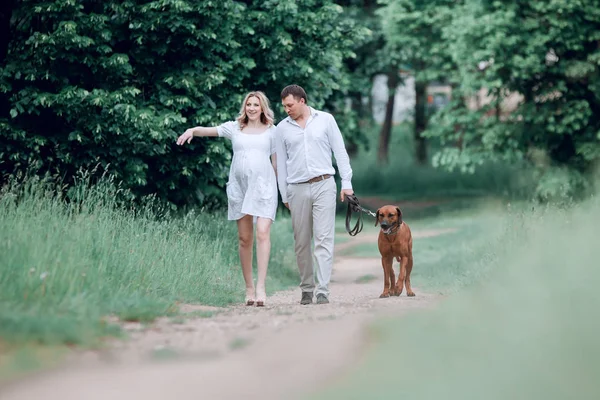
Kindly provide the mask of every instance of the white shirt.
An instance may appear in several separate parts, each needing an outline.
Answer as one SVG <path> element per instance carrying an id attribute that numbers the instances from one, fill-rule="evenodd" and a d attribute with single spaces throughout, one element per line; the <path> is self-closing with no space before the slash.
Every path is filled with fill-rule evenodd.
<path id="1" fill-rule="evenodd" d="M 336 159 L 341 178 L 342 189 L 352 189 L 352 171 L 341 133 L 333 116 L 327 112 L 319 111 L 309 107 L 310 114 L 304 129 L 294 120 L 289 116 L 278 124 L 276 132 L 277 176 L 279 189 L 284 203 L 288 203 L 287 194 L 287 185 L 306 181 L 315 177 L 326 174 L 335 175 L 335 170 L 332 163 L 332 152 Z"/>

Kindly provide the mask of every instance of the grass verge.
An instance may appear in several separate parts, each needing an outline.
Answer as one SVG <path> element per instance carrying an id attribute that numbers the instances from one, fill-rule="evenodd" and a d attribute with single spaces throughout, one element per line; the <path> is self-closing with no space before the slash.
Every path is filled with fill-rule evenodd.
<path id="1" fill-rule="evenodd" d="M 221 306 L 243 300 L 244 286 L 238 258 L 236 225 L 221 215 L 190 213 L 180 218 L 173 218 L 150 207 L 132 210 L 119 206 L 115 200 L 115 188 L 109 182 L 78 188 L 80 194 L 67 202 L 56 194 L 55 186 L 37 179 L 30 179 L 24 183 L 7 185 L 0 195 L 0 338 L 12 346 L 32 342 L 50 345 L 98 345 L 101 337 L 118 333 L 118 327 L 105 322 L 106 315 L 115 315 L 124 320 L 148 322 L 159 316 L 176 315 L 178 302 Z M 297 282 L 293 259 L 293 237 L 288 222 L 280 219 L 273 225 L 271 258 L 268 286 L 270 292 Z"/>
<path id="2" fill-rule="evenodd" d="M 597 289 L 600 273 L 597 267 L 600 256 L 597 222 L 600 218 L 600 201 L 594 199 L 569 211 L 551 207 L 533 211 L 529 208 L 520 210 L 506 209 L 500 215 L 488 211 L 481 217 L 472 214 L 471 223 L 462 218 L 444 218 L 444 224 L 465 224 L 451 241 L 441 237 L 423 239 L 424 247 L 416 249 L 414 277 L 415 286 L 420 278 L 429 285 L 459 284 L 463 289 L 443 302 L 438 309 L 379 322 L 370 329 L 370 348 L 363 360 L 329 388 L 311 397 L 317 399 L 357 399 L 393 397 L 401 399 L 562 399 L 567 398 L 590 399 L 600 398 L 600 385 L 596 382 L 600 368 L 600 347 L 597 340 L 600 330 L 597 311 L 600 306 L 600 294 Z M 423 221 L 424 226 L 432 226 L 441 221 Z"/>

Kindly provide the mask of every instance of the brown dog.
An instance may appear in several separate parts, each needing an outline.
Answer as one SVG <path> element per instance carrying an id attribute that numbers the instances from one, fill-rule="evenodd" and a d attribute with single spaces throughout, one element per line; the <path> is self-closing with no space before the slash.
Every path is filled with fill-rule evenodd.
<path id="1" fill-rule="evenodd" d="M 375 227 L 379 224 L 381 228 L 378 239 L 378 247 L 381 255 L 382 265 L 384 272 L 384 288 L 380 298 L 392 296 L 399 296 L 402 292 L 405 284 L 407 296 L 415 296 L 410 284 L 410 275 L 413 267 L 412 244 L 412 236 L 409 226 L 402 219 L 402 213 L 398 206 L 387 205 L 377 209 Z M 395 283 L 395 276 L 393 268 L 393 263 L 395 257 L 400 263 L 399 279 Z"/>

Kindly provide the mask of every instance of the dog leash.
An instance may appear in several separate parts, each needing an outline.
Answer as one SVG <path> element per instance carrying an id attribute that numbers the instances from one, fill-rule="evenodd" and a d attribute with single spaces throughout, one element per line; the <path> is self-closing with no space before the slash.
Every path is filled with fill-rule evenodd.
<path id="1" fill-rule="evenodd" d="M 363 226 L 362 213 L 366 213 L 373 217 L 377 216 L 375 213 L 361 206 L 358 199 L 355 195 L 347 195 L 346 198 L 348 203 L 345 224 L 346 230 L 351 236 L 355 236 L 362 231 Z M 352 216 L 353 212 L 358 214 L 356 223 L 353 229 L 350 228 L 350 223 Z"/>

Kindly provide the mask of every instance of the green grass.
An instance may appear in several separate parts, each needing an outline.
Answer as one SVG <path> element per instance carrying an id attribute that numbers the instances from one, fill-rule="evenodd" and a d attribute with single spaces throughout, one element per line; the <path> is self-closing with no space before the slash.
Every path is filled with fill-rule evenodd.
<path id="1" fill-rule="evenodd" d="M 170 348 L 167 347 L 163 348 L 158 348 L 153 350 L 150 354 L 150 355 L 153 360 L 160 361 L 173 360 L 181 357 L 181 355 L 177 350 Z"/>
<path id="2" fill-rule="evenodd" d="M 65 355 L 68 354 L 69 348 L 66 346 L 52 346 L 35 344 L 31 344 L 27 346 L 13 346 L 0 342 L 0 384 L 26 376 L 30 372 L 38 370 L 42 368 L 50 368 L 58 366 Z"/>
<path id="3" fill-rule="evenodd" d="M 414 160 L 414 148 L 411 125 L 403 123 L 394 127 L 389 147 L 389 163 L 383 166 L 378 162 L 377 152 L 380 126 L 375 126 L 368 129 L 369 151 L 361 150 L 351 161 L 353 172 L 353 187 L 359 198 L 365 195 L 374 196 L 374 195 L 390 197 L 394 200 L 472 197 L 486 195 L 518 197 L 528 196 L 531 192 L 531 175 L 518 166 L 501 163 L 487 163 L 478 167 L 473 174 L 448 171 L 416 164 Z M 433 156 L 440 146 L 434 142 L 429 143 L 429 157 Z"/>
<path id="4" fill-rule="evenodd" d="M 220 312 L 218 311 L 198 310 L 197 311 L 187 312 L 183 315 L 184 317 L 191 318 L 211 318 L 215 316 Z"/>
<path id="5" fill-rule="evenodd" d="M 359 277 L 355 280 L 355 283 L 360 284 L 364 283 L 368 283 L 372 281 L 380 279 L 378 277 L 372 274 L 367 274 Z"/>
<path id="6" fill-rule="evenodd" d="M 12 345 L 24 343 L 95 345 L 102 336 L 118 334 L 118 328 L 106 322 L 105 315 L 115 315 L 123 320 L 147 322 L 159 316 L 172 316 L 178 313 L 176 302 L 222 306 L 243 300 L 244 286 L 238 258 L 236 223 L 226 220 L 223 214 L 214 215 L 198 212 L 175 218 L 148 207 L 135 211 L 119 207 L 114 199 L 115 187 L 107 183 L 91 187 L 79 186 L 80 194 L 76 201 L 66 202 L 57 196 L 54 185 L 31 179 L 24 183 L 7 186 L 0 195 L 0 338 Z M 279 218 L 272 228 L 272 254 L 270 263 L 268 287 L 269 292 L 296 284 L 297 278 L 294 261 L 291 228 L 287 220 Z"/>
<path id="7" fill-rule="evenodd" d="M 251 342 L 247 339 L 238 337 L 234 339 L 229 343 L 229 348 L 233 350 L 238 350 L 247 347 L 250 343 Z"/>
<path id="8" fill-rule="evenodd" d="M 403 317 L 382 320 L 371 326 L 369 350 L 358 364 L 329 388 L 310 397 L 317 399 L 358 399 L 391 397 L 401 399 L 600 399 L 600 385 L 596 382 L 600 369 L 600 320 L 597 313 L 600 307 L 598 225 L 600 218 L 600 200 L 593 199 L 570 210 L 550 207 L 533 210 L 529 206 L 477 211 L 468 216 L 460 212 L 439 220 L 414 221 L 414 228 L 459 227 L 458 233 L 415 241 L 415 265 L 413 284 L 417 286 L 461 288 L 443 301 L 433 311 L 420 311 Z"/>

